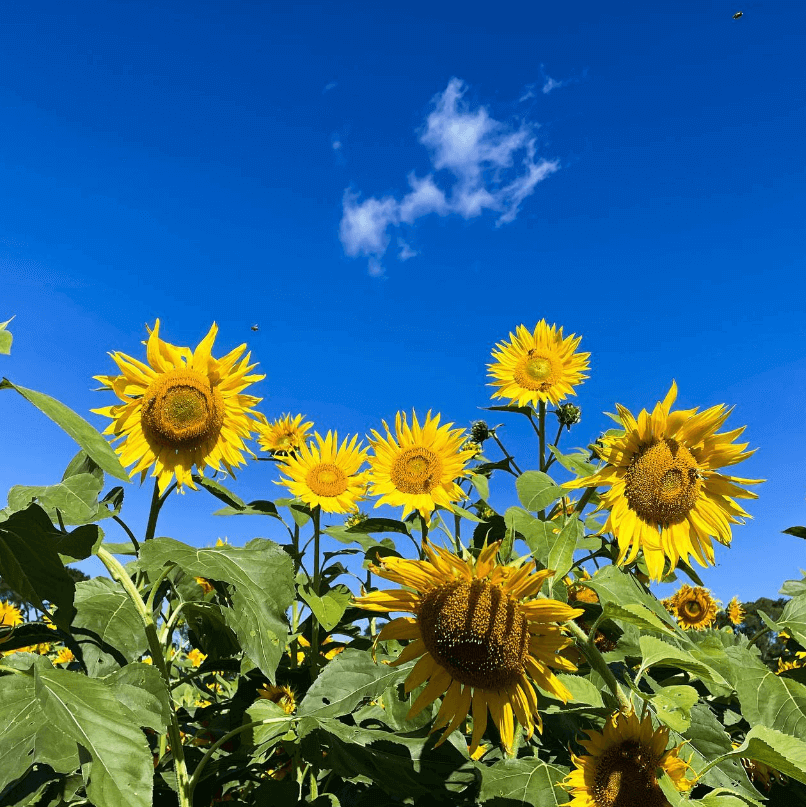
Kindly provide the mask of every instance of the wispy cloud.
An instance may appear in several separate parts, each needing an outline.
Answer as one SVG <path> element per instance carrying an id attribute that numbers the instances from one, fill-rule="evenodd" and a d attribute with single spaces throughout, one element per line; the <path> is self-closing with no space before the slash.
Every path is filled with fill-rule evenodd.
<path id="1" fill-rule="evenodd" d="M 578 83 L 581 79 L 578 77 L 570 77 L 566 79 L 558 80 L 548 76 L 545 72 L 543 63 L 540 67 L 541 78 L 543 82 L 542 92 L 546 94 L 550 93 L 552 90 L 564 87 L 574 83 Z M 587 67 L 583 72 L 582 79 L 587 75 Z M 530 85 L 533 87 L 536 85 Z"/>
<path id="2" fill-rule="evenodd" d="M 437 183 L 433 172 L 419 179 L 413 171 L 407 177 L 410 190 L 399 200 L 392 196 L 370 197 L 361 202 L 359 192 L 347 188 L 343 198 L 343 212 L 339 234 L 345 253 L 350 256 L 366 256 L 370 258 L 370 274 L 381 275 L 377 268 L 390 243 L 389 228 L 413 223 L 432 212 L 444 217 L 452 213 L 467 219 L 479 216 L 486 210 L 498 212 L 496 227 L 516 219 L 521 203 L 534 191 L 537 184 L 559 168 L 559 162 L 537 158 L 535 125 L 522 122 L 515 126 L 493 119 L 483 105 L 473 109 L 462 99 L 468 89 L 459 78 L 451 78 L 445 91 L 432 98 L 434 107 L 419 133 L 419 140 L 428 150 L 434 172 L 443 172 L 444 182 Z M 414 257 L 414 251 L 405 243 L 398 254 L 400 261 Z"/>
<path id="3" fill-rule="evenodd" d="M 410 247 L 406 242 L 399 238 L 398 237 L 397 244 L 399 248 L 398 259 L 403 262 L 411 258 L 416 257 L 419 253 Z"/>
<path id="4" fill-rule="evenodd" d="M 338 86 L 338 82 L 332 81 L 325 85 L 325 86 L 322 91 L 322 94 L 324 94 Z"/>

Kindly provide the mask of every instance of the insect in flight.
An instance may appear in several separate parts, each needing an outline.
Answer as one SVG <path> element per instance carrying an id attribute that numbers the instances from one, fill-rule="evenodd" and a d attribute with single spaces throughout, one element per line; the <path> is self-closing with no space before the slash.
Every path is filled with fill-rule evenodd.
<path id="1" fill-rule="evenodd" d="M 256 332 L 259 330 L 259 326 L 257 324 L 253 324 L 251 327 L 251 330 Z"/>
<path id="2" fill-rule="evenodd" d="M 740 19 L 743 15 L 743 12 L 739 11 L 733 15 L 733 19 L 736 20 Z"/>

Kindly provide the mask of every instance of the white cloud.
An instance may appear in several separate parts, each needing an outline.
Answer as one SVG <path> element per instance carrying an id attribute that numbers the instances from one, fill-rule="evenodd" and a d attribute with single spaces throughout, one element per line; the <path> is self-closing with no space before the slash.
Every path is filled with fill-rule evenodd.
<path id="1" fill-rule="evenodd" d="M 483 105 L 472 109 L 463 99 L 467 88 L 459 78 L 451 78 L 445 91 L 432 98 L 434 107 L 419 133 L 419 140 L 428 149 L 434 172 L 444 172 L 445 181 L 438 184 L 432 172 L 419 179 L 413 171 L 408 174 L 409 191 L 400 201 L 389 195 L 381 199 L 370 197 L 359 203 L 359 194 L 349 189 L 344 193 L 340 237 L 346 254 L 350 256 L 362 255 L 379 260 L 390 244 L 389 228 L 405 224 L 412 225 L 419 219 L 432 213 L 443 216 L 455 213 L 466 219 L 478 216 L 488 209 L 500 213 L 495 226 L 514 221 L 521 205 L 538 183 L 560 167 L 557 161 L 538 160 L 534 125 L 521 123 L 516 126 L 495 120 Z M 417 254 L 399 239 L 399 260 L 406 260 Z"/>
<path id="2" fill-rule="evenodd" d="M 337 82 L 333 81 L 326 84 L 322 91 L 322 94 L 324 94 L 338 86 Z"/>
<path id="3" fill-rule="evenodd" d="M 546 95 L 555 89 L 564 87 L 571 84 L 578 83 L 581 79 L 577 77 L 572 77 L 561 80 L 557 80 L 547 75 L 544 70 L 544 65 L 541 63 L 540 68 L 541 77 L 544 83 L 541 91 Z M 587 74 L 587 68 L 584 69 L 582 76 L 583 80 Z M 535 85 L 529 85 L 533 87 Z"/>
<path id="4" fill-rule="evenodd" d="M 411 258 L 416 257 L 419 253 L 412 249 L 406 242 L 399 238 L 398 237 L 397 244 L 400 249 L 397 259 L 403 262 Z"/>
<path id="5" fill-rule="evenodd" d="M 372 277 L 381 278 L 385 277 L 385 271 L 378 258 L 373 257 L 368 260 L 368 274 Z"/>

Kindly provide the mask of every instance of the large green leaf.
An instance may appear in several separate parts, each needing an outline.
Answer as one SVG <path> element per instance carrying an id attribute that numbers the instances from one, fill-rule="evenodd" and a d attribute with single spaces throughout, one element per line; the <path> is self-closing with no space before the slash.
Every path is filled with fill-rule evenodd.
<path id="1" fill-rule="evenodd" d="M 537 471 L 526 471 L 519 476 L 516 481 L 516 487 L 519 499 L 525 509 L 532 512 L 537 512 L 543 510 L 560 497 L 567 494 L 566 490 L 556 484 L 547 474 Z"/>
<path id="2" fill-rule="evenodd" d="M 795 681 L 775 674 L 749 650 L 741 647 L 733 647 L 726 650 L 728 655 L 742 671 L 736 680 L 736 690 L 740 701 L 742 714 L 751 726 L 763 725 L 789 735 L 800 737 L 806 736 L 806 686 Z"/>
<path id="3" fill-rule="evenodd" d="M 675 685 L 661 688 L 652 698 L 652 702 L 659 720 L 666 725 L 678 732 L 685 732 L 691 724 L 691 708 L 698 702 L 699 694 L 695 688 L 685 685 Z"/>
<path id="4" fill-rule="evenodd" d="M 52 521 L 57 522 L 57 509 L 63 523 L 67 525 L 87 524 L 95 520 L 98 509 L 98 497 L 103 486 L 103 482 L 93 475 L 88 473 L 73 475 L 63 482 L 48 486 L 13 486 L 8 493 L 8 506 L 13 511 L 20 511 L 36 500 L 45 509 Z"/>
<path id="5" fill-rule="evenodd" d="M 534 559 L 544 568 L 548 568 L 548 558 L 556 536 L 552 530 L 557 526 L 552 522 L 541 521 L 526 510 L 516 507 L 512 507 L 506 510 L 504 517 L 508 533 L 510 544 L 514 541 L 515 533 L 522 535 Z"/>
<path id="6" fill-rule="evenodd" d="M 562 453 L 554 446 L 550 444 L 549 448 L 553 455 L 562 466 L 573 473 L 578 477 L 584 477 L 589 476 L 596 472 L 596 466 L 588 461 L 589 454 L 580 452 L 566 455 Z"/>
<path id="7" fill-rule="evenodd" d="M 780 618 L 775 622 L 771 620 L 766 620 L 779 632 L 785 629 L 792 638 L 799 642 L 802 646 L 806 646 L 806 593 L 801 593 L 796 596 L 792 597 L 786 604 Z"/>
<path id="8" fill-rule="evenodd" d="M 0 575 L 15 592 L 40 610 L 45 612 L 44 599 L 53 603 L 59 608 L 53 617 L 55 624 L 67 631 L 75 612 L 73 604 L 75 585 L 59 556 L 57 541 L 65 536 L 55 529 L 50 519 L 42 508 L 34 504 L 24 510 L 10 515 L 5 521 L 0 522 Z"/>
<path id="9" fill-rule="evenodd" d="M 326 592 L 321 596 L 316 595 L 308 584 L 298 589 L 300 597 L 307 603 L 319 622 L 327 631 L 331 631 L 340 621 L 352 598 L 352 593 L 346 586 L 339 584 Z"/>
<path id="10" fill-rule="evenodd" d="M 188 575 L 221 581 L 232 586 L 232 607 L 223 608 L 225 620 L 237 636 L 245 653 L 274 684 L 275 672 L 287 644 L 288 626 L 286 611 L 294 600 L 293 563 L 289 555 L 273 542 L 257 537 L 241 548 L 227 545 L 205 548 L 196 548 L 169 538 L 158 538 L 143 543 L 140 559 L 141 567 L 156 575 L 165 564 L 176 564 Z"/>
<path id="11" fill-rule="evenodd" d="M 613 601 L 608 601 L 603 608 L 605 618 L 635 625 L 643 630 L 669 635 L 674 633 L 674 629 L 667 623 L 663 621 L 643 603 L 637 602 L 617 603 Z"/>
<path id="12" fill-rule="evenodd" d="M 413 667 L 413 662 L 395 668 L 381 662 L 393 659 L 381 657 L 376 661 L 366 652 L 348 648 L 328 663 L 307 692 L 305 697 L 299 705 L 298 712 L 299 717 L 337 717 L 351 713 L 364 698 L 374 698 L 381 694 L 386 688 L 403 680 Z"/>
<path id="13" fill-rule="evenodd" d="M 265 698 L 258 698 L 246 712 L 249 721 L 270 720 L 274 722 L 255 727 L 248 731 L 245 739 L 251 744 L 258 747 L 260 752 L 264 754 L 275 745 L 278 740 L 291 726 L 291 717 L 277 704 Z"/>
<path id="14" fill-rule="evenodd" d="M 131 722 L 137 726 L 150 728 L 160 733 L 164 733 L 170 720 L 170 708 L 169 695 L 165 682 L 157 668 L 152 665 L 140 663 L 132 663 L 102 679 L 108 685 L 119 704 L 129 712 Z"/>
<path id="15" fill-rule="evenodd" d="M 738 757 L 744 757 L 761 762 L 787 776 L 806 784 L 806 742 L 799 738 L 791 736 L 762 725 L 757 725 L 749 731 L 740 747 L 733 752 Z"/>
<path id="16" fill-rule="evenodd" d="M 481 803 L 494 798 L 505 799 L 507 804 L 520 803 L 537 807 L 556 807 L 567 804 L 569 799 L 568 792 L 557 786 L 567 773 L 568 769 L 548 764 L 536 758 L 506 759 L 493 765 L 474 764 L 481 775 L 481 787 L 478 798 Z"/>
<path id="17" fill-rule="evenodd" d="M 231 507 L 238 509 L 242 509 L 247 506 L 239 497 L 216 480 L 204 477 L 198 474 L 193 474 L 192 478 L 194 482 L 202 487 L 218 499 Z"/>
<path id="18" fill-rule="evenodd" d="M 639 639 L 640 648 L 643 656 L 639 673 L 643 673 L 650 668 L 657 665 L 674 667 L 685 670 L 705 680 L 714 682 L 729 688 L 728 682 L 715 670 L 703 662 L 697 659 L 688 651 L 651 636 L 641 635 Z"/>
<path id="19" fill-rule="evenodd" d="M 0 383 L 0 389 L 14 389 L 64 430 L 105 472 L 118 479 L 129 482 L 129 475 L 119 461 L 117 456 L 106 440 L 95 428 L 67 406 L 48 395 L 13 384 L 4 377 Z"/>
<path id="20" fill-rule="evenodd" d="M 107 675 L 123 665 L 140 657 L 148 646 L 143 622 L 132 601 L 119 584 L 107 577 L 97 577 L 77 584 L 75 598 L 76 616 L 73 622 L 72 632 L 81 647 L 88 674 L 94 677 Z"/>

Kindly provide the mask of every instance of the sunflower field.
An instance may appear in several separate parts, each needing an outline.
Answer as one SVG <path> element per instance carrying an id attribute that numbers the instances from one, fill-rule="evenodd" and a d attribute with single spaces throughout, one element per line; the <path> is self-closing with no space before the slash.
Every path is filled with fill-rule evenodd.
<path id="1" fill-rule="evenodd" d="M 783 582 L 784 607 L 772 617 L 741 602 L 718 603 L 697 573 L 728 553 L 733 530 L 751 515 L 739 501 L 756 499 L 764 481 L 732 475 L 752 451 L 726 406 L 675 410 L 676 383 L 636 415 L 615 402 L 612 428 L 585 449 L 559 448 L 581 416 L 575 400 L 591 366 L 580 339 L 542 320 L 531 330 L 522 325 L 491 351 L 489 419 L 526 418 L 534 431 L 534 450 L 524 458 L 508 453 L 503 426 L 479 420 L 460 429 L 437 414 L 399 411 L 365 437 L 316 430 L 301 414 L 266 417 L 249 386 L 262 379 L 245 345 L 216 358 L 214 325 L 194 350 L 165 342 L 157 319 L 139 356 L 113 351 L 114 374 L 97 376 L 104 432 L 51 396 L 3 378 L 0 388 L 30 401 L 32 419 L 44 415 L 73 438 L 79 449 L 59 480 L 42 487 L 13 486 L 0 521 L 0 682 L 0 805 L 121 807 L 303 804 L 352 807 L 404 804 L 570 807 L 744 807 L 806 805 L 806 578 Z M 176 493 L 193 496 L 221 516 L 255 516 L 284 539 L 197 546 L 159 533 L 159 512 Z M 233 478 L 239 466 L 266 461 L 274 482 L 263 500 L 243 501 Z M 137 476 L 152 498 L 146 530 L 138 536 L 126 522 L 124 499 Z M 520 503 L 499 514 L 490 504 L 490 487 L 513 482 Z M 70 565 L 95 555 L 109 574 L 83 580 Z M 659 601 L 649 584 L 675 581 L 677 593 Z M 0 324 L 0 353 L 10 353 L 12 340 L 8 322 Z M 399 518 L 374 517 L 380 504 L 397 510 Z M 119 544 L 104 539 L 110 527 L 129 539 Z M 773 641 L 783 650 L 774 660 L 764 649 Z M 784 530 L 806 539 L 806 527 Z"/>

